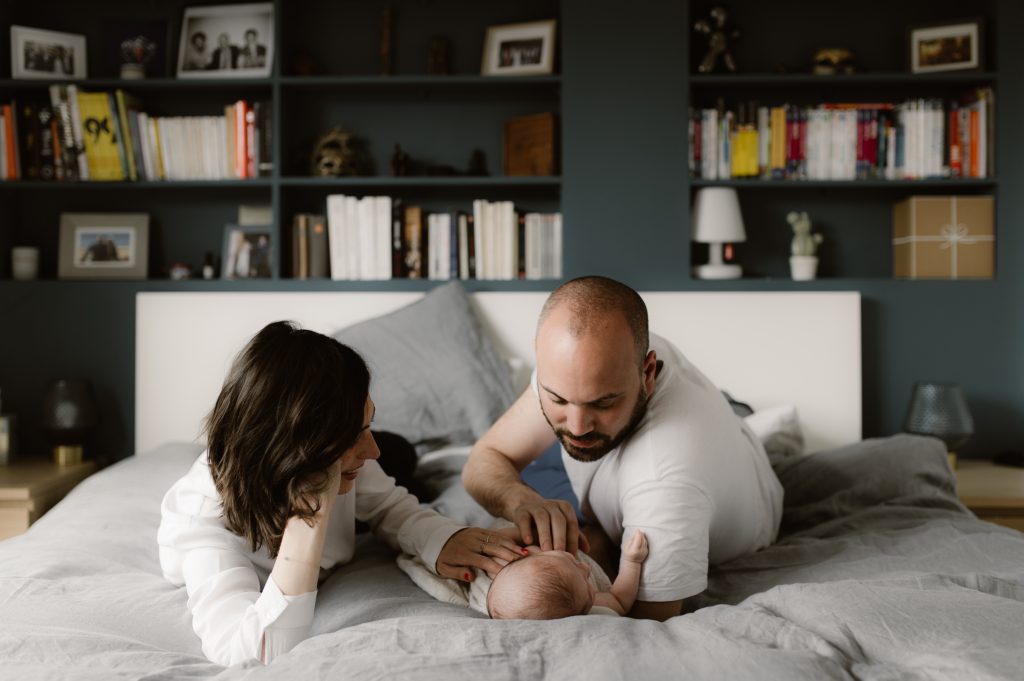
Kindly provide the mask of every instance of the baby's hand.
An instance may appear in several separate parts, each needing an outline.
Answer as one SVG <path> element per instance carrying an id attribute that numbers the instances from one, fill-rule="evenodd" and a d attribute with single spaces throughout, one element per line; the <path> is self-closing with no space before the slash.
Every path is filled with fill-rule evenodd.
<path id="1" fill-rule="evenodd" d="M 627 545 L 623 550 L 622 555 L 623 559 L 630 562 L 643 563 L 648 555 L 648 546 L 646 537 L 642 531 L 638 530 L 634 532 Z"/>

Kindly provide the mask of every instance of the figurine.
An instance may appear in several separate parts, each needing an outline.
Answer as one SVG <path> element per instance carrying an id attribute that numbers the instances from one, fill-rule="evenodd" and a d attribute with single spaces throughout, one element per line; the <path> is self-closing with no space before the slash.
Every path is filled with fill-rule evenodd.
<path id="1" fill-rule="evenodd" d="M 798 256 L 814 256 L 818 246 L 823 240 L 823 236 L 819 233 L 811 234 L 811 221 L 807 213 L 791 211 L 787 216 L 787 220 L 793 228 L 794 236 L 791 245 L 791 255 Z"/>
<path id="2" fill-rule="evenodd" d="M 710 21 L 706 19 L 698 20 L 693 27 L 695 31 L 709 36 L 709 50 L 697 68 L 700 73 L 711 73 L 714 69 L 717 61 L 720 56 L 726 68 L 731 72 L 736 72 L 737 68 L 735 61 L 728 47 L 728 41 L 739 37 L 740 33 L 738 28 L 727 26 L 727 10 L 722 6 L 715 6 L 710 11 Z"/>
<path id="3" fill-rule="evenodd" d="M 428 53 L 427 68 L 427 73 L 433 75 L 448 75 L 450 72 L 449 59 L 449 41 L 445 38 L 438 36 L 434 36 L 431 40 Z"/>
<path id="4" fill-rule="evenodd" d="M 409 173 L 409 155 L 401 149 L 400 145 L 396 142 L 391 159 L 391 171 L 393 176 L 398 177 L 407 176 Z"/>
<path id="5" fill-rule="evenodd" d="M 340 127 L 336 127 L 319 138 L 314 147 L 311 162 L 311 174 L 315 176 L 349 176 L 358 175 L 358 165 L 355 152 L 352 147 L 352 135 Z"/>
<path id="6" fill-rule="evenodd" d="M 823 240 L 821 233 L 811 234 L 811 220 L 806 212 L 791 211 L 787 215 L 787 220 L 792 227 L 794 235 L 791 245 L 790 267 L 792 279 L 797 280 L 814 280 L 819 260 L 815 254 L 818 246 Z"/>
<path id="7" fill-rule="evenodd" d="M 120 46 L 124 62 L 121 66 L 120 75 L 121 79 L 145 79 L 145 65 L 155 54 L 157 46 L 153 41 L 142 35 L 124 40 Z"/>
<path id="8" fill-rule="evenodd" d="M 851 74 L 855 72 L 854 53 L 846 48 L 823 48 L 816 51 L 813 58 L 812 74 L 821 75 Z"/>

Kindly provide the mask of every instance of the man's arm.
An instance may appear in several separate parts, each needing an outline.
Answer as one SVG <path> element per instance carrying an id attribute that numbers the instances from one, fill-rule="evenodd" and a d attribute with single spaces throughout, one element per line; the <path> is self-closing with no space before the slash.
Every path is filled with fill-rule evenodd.
<path id="1" fill-rule="evenodd" d="M 574 511 L 567 501 L 545 499 L 521 481 L 520 472 L 555 442 L 555 437 L 541 410 L 538 399 L 532 388 L 528 387 L 516 402 L 474 446 L 462 473 L 462 481 L 468 492 L 491 514 L 508 519 L 518 527 L 525 544 L 537 543 L 543 550 L 559 549 L 575 553 L 580 543 L 579 530 Z"/>

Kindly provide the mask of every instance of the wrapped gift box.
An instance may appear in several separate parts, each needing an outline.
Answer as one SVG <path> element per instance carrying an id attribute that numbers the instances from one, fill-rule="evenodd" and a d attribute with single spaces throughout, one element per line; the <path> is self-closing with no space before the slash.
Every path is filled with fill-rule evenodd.
<path id="1" fill-rule="evenodd" d="M 912 279 L 991 279 L 994 275 L 994 202 L 992 196 L 913 196 L 893 206 L 893 251 L 894 277 Z"/>

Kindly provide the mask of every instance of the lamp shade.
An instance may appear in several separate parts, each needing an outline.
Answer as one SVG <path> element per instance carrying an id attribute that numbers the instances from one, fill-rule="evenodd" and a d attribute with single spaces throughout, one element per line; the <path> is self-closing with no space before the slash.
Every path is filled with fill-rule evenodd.
<path id="1" fill-rule="evenodd" d="M 904 426 L 906 432 L 933 436 L 943 440 L 949 451 L 954 451 L 964 445 L 970 438 L 974 431 L 973 420 L 963 390 L 958 384 L 940 383 L 915 383 Z"/>
<path id="2" fill-rule="evenodd" d="M 78 444 L 83 436 L 98 423 L 95 394 L 92 385 L 88 381 L 79 379 L 61 379 L 51 383 L 45 391 L 41 407 L 40 426 L 50 432 L 55 441 Z"/>
<path id="3" fill-rule="evenodd" d="M 732 187 L 706 187 L 698 190 L 695 197 L 692 218 L 692 240 L 701 243 L 732 243 L 745 241 L 745 233 L 737 191 Z"/>

